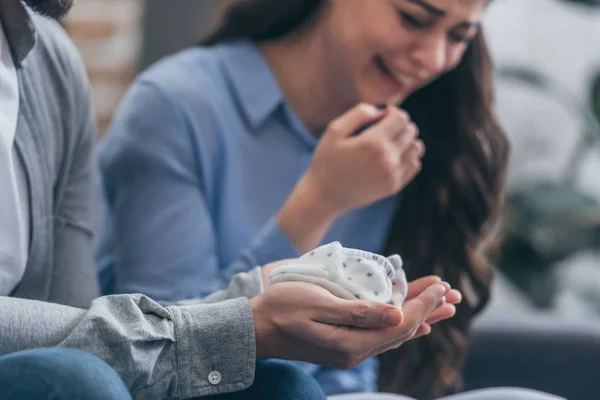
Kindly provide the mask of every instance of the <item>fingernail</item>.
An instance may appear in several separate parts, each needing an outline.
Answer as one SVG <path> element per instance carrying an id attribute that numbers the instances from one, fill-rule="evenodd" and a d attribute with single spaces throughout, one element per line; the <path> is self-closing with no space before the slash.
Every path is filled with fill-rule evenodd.
<path id="1" fill-rule="evenodd" d="M 384 104 L 382 108 L 382 105 L 373 105 L 368 107 L 368 112 L 371 116 L 375 117 L 381 115 L 383 111 L 385 111 L 387 107 Z"/>
<path id="2" fill-rule="evenodd" d="M 448 291 L 445 285 L 444 286 L 442 282 L 441 284 L 436 284 L 435 287 L 436 294 L 441 297 L 445 295 Z"/>
<path id="3" fill-rule="evenodd" d="M 400 322 L 401 318 L 400 316 L 400 312 L 397 310 L 387 310 L 384 315 L 384 323 L 389 326 L 397 326 Z"/>

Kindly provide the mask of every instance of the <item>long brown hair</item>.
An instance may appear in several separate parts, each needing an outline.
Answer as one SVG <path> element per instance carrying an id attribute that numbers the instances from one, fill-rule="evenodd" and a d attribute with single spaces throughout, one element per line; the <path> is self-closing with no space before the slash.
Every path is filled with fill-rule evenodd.
<path id="1" fill-rule="evenodd" d="M 435 325 L 430 335 L 410 342 L 381 356 L 379 386 L 383 391 L 401 393 L 419 393 L 419 397 L 434 397 L 455 389 L 460 385 L 462 364 L 467 348 L 467 337 L 472 319 L 488 302 L 492 273 L 483 248 L 502 203 L 505 173 L 509 150 L 507 141 L 495 118 L 492 107 L 492 66 L 484 37 L 480 31 L 456 68 L 413 95 L 402 105 L 419 127 L 427 149 L 421 173 L 404 191 L 399 209 L 393 223 L 385 250 L 386 254 L 398 253 L 404 258 L 409 281 L 430 274 L 437 274 L 461 291 L 465 297 L 454 318 Z M 291 33 L 310 22 L 321 8 L 324 0 L 241 0 L 229 5 L 215 29 L 201 44 L 208 45 L 239 38 L 246 38 L 256 42 L 276 39 Z"/>

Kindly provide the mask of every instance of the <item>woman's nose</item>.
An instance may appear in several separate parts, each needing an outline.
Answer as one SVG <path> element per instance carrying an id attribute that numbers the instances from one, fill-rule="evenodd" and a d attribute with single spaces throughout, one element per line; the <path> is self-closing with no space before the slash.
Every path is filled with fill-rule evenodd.
<path id="1" fill-rule="evenodd" d="M 445 69 L 447 60 L 447 51 L 446 40 L 435 35 L 431 35 L 418 43 L 413 52 L 411 58 L 414 67 L 421 78 L 427 78 L 438 75 Z"/>

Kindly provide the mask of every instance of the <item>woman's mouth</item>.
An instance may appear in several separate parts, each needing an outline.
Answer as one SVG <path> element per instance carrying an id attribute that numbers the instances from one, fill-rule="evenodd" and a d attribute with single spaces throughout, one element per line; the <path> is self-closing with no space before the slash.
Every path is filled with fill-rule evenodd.
<path id="1" fill-rule="evenodd" d="M 382 82 L 387 89 L 395 94 L 403 93 L 407 93 L 414 85 L 416 83 L 414 79 L 406 77 L 399 72 L 390 67 L 381 56 L 375 56 L 375 64 Z"/>

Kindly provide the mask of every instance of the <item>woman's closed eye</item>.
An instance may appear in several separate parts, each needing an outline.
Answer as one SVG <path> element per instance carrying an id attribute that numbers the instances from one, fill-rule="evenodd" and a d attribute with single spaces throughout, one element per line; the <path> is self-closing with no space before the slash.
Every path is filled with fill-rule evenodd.
<path id="1" fill-rule="evenodd" d="M 404 11 L 398 10 L 398 14 L 404 26 L 410 29 L 419 29 L 424 30 L 432 27 L 436 23 L 430 19 L 432 18 L 423 18 Z M 472 26 L 468 30 L 463 26 L 459 26 L 456 30 L 449 33 L 450 40 L 456 43 L 462 43 L 469 44 L 474 38 L 476 33 L 471 32 L 477 29 Z"/>
<path id="2" fill-rule="evenodd" d="M 474 38 L 474 35 L 468 35 L 456 33 L 451 33 L 450 36 L 451 40 L 455 42 L 460 43 L 470 44 Z"/>
<path id="3" fill-rule="evenodd" d="M 425 28 L 429 26 L 427 25 L 431 25 L 426 21 L 422 20 L 422 18 L 417 17 L 405 12 L 399 11 L 399 14 L 402 21 L 404 25 L 409 27 L 410 28 Z"/>

